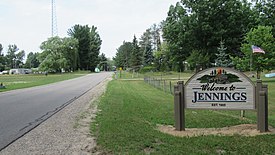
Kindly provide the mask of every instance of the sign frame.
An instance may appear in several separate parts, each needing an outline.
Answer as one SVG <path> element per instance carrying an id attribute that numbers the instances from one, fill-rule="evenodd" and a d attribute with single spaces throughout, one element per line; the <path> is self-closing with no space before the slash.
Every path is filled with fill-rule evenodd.
<path id="1" fill-rule="evenodd" d="M 187 109 L 207 109 L 212 110 L 210 109 L 217 110 L 256 110 L 255 85 L 251 79 L 241 72 L 235 70 L 235 69 L 224 67 L 213 67 L 201 71 L 191 77 L 186 83 L 184 87 L 184 107 Z M 217 100 L 221 98 L 223 100 Z"/>

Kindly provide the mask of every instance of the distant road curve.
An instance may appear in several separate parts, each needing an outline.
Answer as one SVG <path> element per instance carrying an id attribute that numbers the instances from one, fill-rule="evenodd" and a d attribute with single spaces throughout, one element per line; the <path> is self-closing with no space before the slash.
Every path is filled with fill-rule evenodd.
<path id="1" fill-rule="evenodd" d="M 103 72 L 101 73 L 91 74 L 81 77 L 47 85 L 23 89 L 5 92 L 0 93 L 0 151 L 19 138 L 40 124 L 54 114 L 94 87 L 104 80 L 112 75 L 112 72 Z"/>

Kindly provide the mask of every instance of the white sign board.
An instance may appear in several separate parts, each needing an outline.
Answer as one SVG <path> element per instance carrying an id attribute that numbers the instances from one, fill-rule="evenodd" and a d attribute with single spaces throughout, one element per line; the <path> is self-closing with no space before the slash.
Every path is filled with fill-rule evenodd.
<path id="1" fill-rule="evenodd" d="M 187 81 L 184 88 L 185 108 L 190 109 L 223 109 L 228 110 L 226 109 L 239 110 L 250 110 L 255 109 L 255 87 L 252 81 L 246 76 L 242 73 L 230 68 L 216 67 L 214 68 L 206 69 L 196 74 Z"/>

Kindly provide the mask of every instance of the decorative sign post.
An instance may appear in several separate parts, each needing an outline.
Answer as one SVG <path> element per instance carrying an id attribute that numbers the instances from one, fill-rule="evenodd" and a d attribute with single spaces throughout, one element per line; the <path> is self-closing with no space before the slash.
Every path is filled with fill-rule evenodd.
<path id="1" fill-rule="evenodd" d="M 209 69 L 204 70 L 194 75 L 188 80 L 184 87 L 182 81 L 177 83 L 179 84 L 175 87 L 175 112 L 178 111 L 175 116 L 179 122 L 179 118 L 183 118 L 180 124 L 176 121 L 176 130 L 185 130 L 184 128 L 184 116 L 178 116 L 176 115 L 182 114 L 184 115 L 184 109 L 205 109 L 228 110 L 255 110 L 257 107 L 258 117 L 258 128 L 261 132 L 265 132 L 268 130 L 267 119 L 267 85 L 262 86 L 261 82 L 257 83 L 256 89 L 253 82 L 244 74 L 233 69 L 229 68 L 214 67 Z M 176 110 L 178 108 L 180 108 L 180 111 Z M 183 89 L 180 89 L 181 84 Z"/>

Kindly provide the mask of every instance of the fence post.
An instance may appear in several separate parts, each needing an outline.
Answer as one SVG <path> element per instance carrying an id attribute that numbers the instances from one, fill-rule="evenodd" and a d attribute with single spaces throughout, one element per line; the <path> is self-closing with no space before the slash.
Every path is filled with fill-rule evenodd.
<path id="1" fill-rule="evenodd" d="M 182 130 L 185 130 L 185 110 L 184 95 L 184 81 L 178 81 L 179 91 L 182 93 L 180 94 L 181 98 L 180 106 L 182 121 Z"/>
<path id="2" fill-rule="evenodd" d="M 260 101 L 259 100 L 260 94 L 259 94 L 262 89 L 262 81 L 258 79 L 256 82 L 256 88 L 255 92 L 256 90 L 255 95 L 256 104 L 257 114 L 257 130 L 260 130 L 260 125 L 259 120 L 260 122 L 259 117 L 260 119 L 259 112 L 259 105 Z"/>
<path id="3" fill-rule="evenodd" d="M 164 79 L 163 89 L 166 94 L 166 81 Z"/>
<path id="4" fill-rule="evenodd" d="M 267 132 L 268 130 L 268 87 L 267 85 L 263 85 L 261 80 L 257 80 L 256 87 L 256 94 L 255 92 L 256 97 L 256 101 L 257 117 L 257 130 L 259 130 L 261 132 Z"/>
<path id="5" fill-rule="evenodd" d="M 157 88 L 161 89 L 161 80 L 158 80 L 158 85 L 159 87 Z"/>
<path id="6" fill-rule="evenodd" d="M 176 85 L 174 87 L 175 92 L 174 95 L 174 108 L 175 124 L 175 129 L 178 131 L 186 130 L 184 128 L 183 122 L 183 118 L 184 118 L 182 111 L 184 110 L 182 110 L 181 97 L 181 92 L 179 91 L 179 87 L 180 86 Z"/>
<path id="7" fill-rule="evenodd" d="M 172 81 L 168 82 L 171 83 L 169 85 L 170 93 L 173 94 L 172 91 Z"/>
<path id="8" fill-rule="evenodd" d="M 263 85 L 262 89 L 263 89 L 264 92 L 265 90 L 265 121 L 266 123 L 265 124 L 265 128 L 268 132 L 268 85 Z"/>
<path id="9" fill-rule="evenodd" d="M 183 92 L 184 90 L 183 81 L 179 81 L 174 87 L 174 104 L 175 120 L 175 127 L 177 131 L 184 131 L 185 129 L 185 121 L 184 104 L 184 100 L 183 96 L 184 92 Z"/>
<path id="10" fill-rule="evenodd" d="M 260 132 L 267 132 L 268 130 L 268 126 L 267 128 L 268 124 L 267 116 L 266 113 L 267 115 L 266 102 L 266 92 L 264 91 L 260 91 L 259 94 L 260 95 L 259 98 L 260 103 L 258 109 L 259 116 L 258 120 L 258 124 Z"/>

